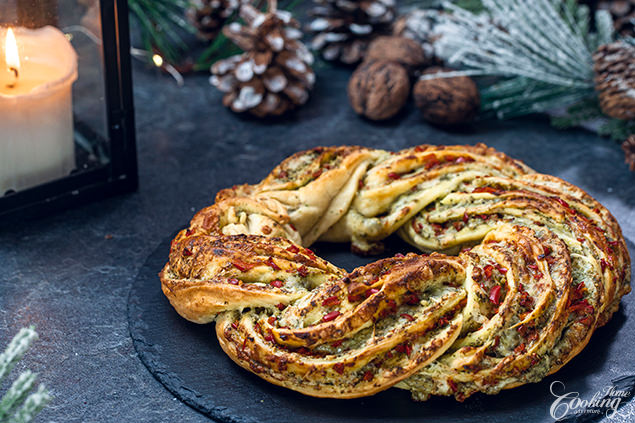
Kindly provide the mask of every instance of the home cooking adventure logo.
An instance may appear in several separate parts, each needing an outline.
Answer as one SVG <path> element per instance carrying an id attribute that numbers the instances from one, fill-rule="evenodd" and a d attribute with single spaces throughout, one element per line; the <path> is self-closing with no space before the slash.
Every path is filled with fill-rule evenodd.
<path id="1" fill-rule="evenodd" d="M 603 387 L 595 392 L 591 398 L 583 398 L 578 391 L 567 391 L 565 384 L 561 381 L 555 381 L 550 384 L 550 392 L 555 398 L 550 407 L 549 412 L 552 418 L 557 421 L 577 420 L 581 415 L 593 416 L 619 420 L 631 418 L 635 419 L 635 409 L 632 407 L 622 407 L 633 398 L 633 388 L 635 385 L 635 376 L 629 376 L 614 380 L 612 385 Z"/>

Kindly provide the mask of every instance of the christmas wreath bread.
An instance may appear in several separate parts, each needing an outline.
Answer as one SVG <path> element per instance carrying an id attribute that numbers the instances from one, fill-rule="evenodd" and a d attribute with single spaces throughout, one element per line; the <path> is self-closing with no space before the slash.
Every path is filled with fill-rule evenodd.
<path id="1" fill-rule="evenodd" d="M 196 323 L 216 322 L 216 332 L 222 349 L 238 364 L 270 382 L 317 397 L 351 398 L 370 395 L 393 386 L 410 390 L 415 399 L 423 400 L 432 395 L 452 395 L 460 401 L 476 392 L 492 393 L 541 379 L 560 368 L 584 348 L 594 330 L 606 323 L 618 308 L 621 297 L 630 291 L 630 258 L 619 226 L 609 211 L 582 190 L 558 178 L 534 172 L 524 164 L 481 144 L 474 146 L 418 146 L 395 153 L 359 147 L 317 148 L 289 156 L 258 185 L 235 186 L 218 193 L 215 204 L 196 213 L 188 229 L 181 231 L 172 242 L 169 260 L 160 274 L 163 292 L 180 315 Z M 315 241 L 350 242 L 355 253 L 372 253 L 381 248 L 381 240 L 394 232 L 426 254 L 408 254 L 380 260 L 349 273 L 316 256 L 308 247 Z"/>

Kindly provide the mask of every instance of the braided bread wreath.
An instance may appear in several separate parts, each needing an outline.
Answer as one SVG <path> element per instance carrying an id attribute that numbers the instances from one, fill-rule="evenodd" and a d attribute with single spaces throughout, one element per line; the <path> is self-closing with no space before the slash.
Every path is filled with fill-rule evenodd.
<path id="1" fill-rule="evenodd" d="M 393 386 L 410 390 L 414 399 L 425 400 L 431 395 L 452 395 L 460 401 L 477 392 L 492 393 L 542 379 L 560 368 L 583 349 L 595 329 L 606 323 L 618 308 L 621 297 L 630 291 L 630 259 L 620 227 L 609 211 L 582 190 L 558 178 L 536 173 L 520 162 L 481 144 L 474 146 L 418 146 L 395 153 L 359 147 L 316 148 L 289 156 L 259 184 L 235 186 L 218 192 L 215 204 L 196 213 L 188 229 L 181 231 L 172 242 L 169 260 L 160 274 L 163 292 L 180 315 L 197 324 L 215 321 L 219 343 L 232 360 L 269 382 L 317 397 L 350 398 L 368 396 Z M 316 256 L 307 246 L 316 241 L 351 242 L 353 252 L 372 253 L 393 231 L 426 254 L 399 255 L 360 267 L 349 273 Z"/>

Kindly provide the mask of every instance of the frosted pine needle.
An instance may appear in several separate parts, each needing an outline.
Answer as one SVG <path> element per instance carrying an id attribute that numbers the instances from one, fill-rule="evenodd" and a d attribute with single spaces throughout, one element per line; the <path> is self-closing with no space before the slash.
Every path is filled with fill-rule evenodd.
<path id="1" fill-rule="evenodd" d="M 0 422 L 19 423 L 30 422 L 50 400 L 51 396 L 44 386 L 40 385 L 36 391 L 32 392 L 35 385 L 36 375 L 27 369 L 17 377 L 6 393 L 0 399 Z M 38 336 L 33 327 L 21 329 L 9 344 L 4 352 L 0 356 L 0 381 L 13 369 Z"/>
<path id="2" fill-rule="evenodd" d="M 495 112 L 498 118 L 503 118 L 563 108 L 594 96 L 593 65 L 592 54 L 599 44 L 612 40 L 612 24 L 610 15 L 605 10 L 596 13 L 597 33 L 589 33 L 589 9 L 570 0 L 483 0 L 485 12 L 477 15 L 448 2 L 443 5 L 452 12 L 452 17 L 444 19 L 439 30 L 444 34 L 435 44 L 436 54 L 451 65 L 463 69 L 452 73 L 430 75 L 423 78 L 449 77 L 458 75 L 489 76 L 503 77 L 500 81 L 482 91 L 483 110 Z"/>

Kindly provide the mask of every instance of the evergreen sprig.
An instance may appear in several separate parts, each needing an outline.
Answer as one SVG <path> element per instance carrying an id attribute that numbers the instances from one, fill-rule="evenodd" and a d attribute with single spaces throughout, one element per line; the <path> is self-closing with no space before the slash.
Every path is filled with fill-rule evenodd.
<path id="1" fill-rule="evenodd" d="M 137 22 L 146 56 L 151 63 L 154 52 L 159 54 L 165 63 L 178 67 L 183 64 L 184 60 L 195 48 L 191 41 L 198 30 L 185 17 L 186 10 L 190 5 L 190 0 L 128 0 L 128 5 L 133 22 Z M 208 70 L 212 63 L 218 60 L 235 54 L 240 51 L 220 32 L 210 45 L 205 47 L 196 60 L 193 69 L 194 71 Z M 285 10 L 292 10 L 303 0 L 281 0 L 278 5 L 278 9 Z M 251 2 L 259 8 L 265 7 L 266 1 L 262 0 L 254 0 Z M 229 17 L 226 24 L 239 20 L 238 13 Z"/>
<path id="2" fill-rule="evenodd" d="M 36 375 L 27 369 L 12 383 L 8 390 L 0 399 L 0 423 L 26 423 L 31 421 L 46 405 L 51 399 L 49 392 L 43 385 L 39 385 L 36 391 L 32 392 L 35 385 Z M 0 382 L 5 378 L 22 358 L 33 342 L 39 338 L 33 327 L 21 329 L 9 344 L 4 352 L 0 356 Z"/>
<path id="3" fill-rule="evenodd" d="M 597 33 L 589 32 L 589 8 L 572 0 L 483 0 L 484 13 L 474 13 L 461 8 L 453 3 L 445 2 L 444 7 L 452 12 L 452 16 L 445 19 L 442 25 L 443 36 L 437 43 L 438 54 L 450 64 L 467 70 L 462 74 L 495 76 L 503 79 L 482 91 L 483 111 L 495 113 L 499 118 L 511 117 L 562 108 L 583 100 L 594 97 L 593 66 L 592 54 L 599 44 L 612 40 L 612 24 L 610 14 L 602 10 L 596 13 Z"/>
<path id="4" fill-rule="evenodd" d="M 157 51 L 168 63 L 178 64 L 189 47 L 184 39 L 183 35 L 189 33 L 194 35 L 195 29 L 185 18 L 185 10 L 188 5 L 188 0 L 128 0 L 128 6 L 134 20 L 138 22 L 144 49 L 150 53 Z M 151 58 L 151 53 L 147 56 Z"/>

